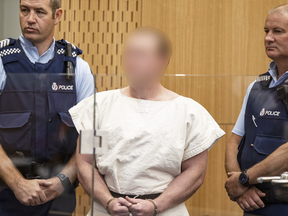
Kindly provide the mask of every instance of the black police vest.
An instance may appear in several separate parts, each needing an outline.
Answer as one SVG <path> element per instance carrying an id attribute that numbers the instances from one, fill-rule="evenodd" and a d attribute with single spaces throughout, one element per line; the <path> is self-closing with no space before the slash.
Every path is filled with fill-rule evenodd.
<path id="1" fill-rule="evenodd" d="M 245 116 L 245 134 L 240 142 L 238 156 L 238 160 L 241 170 L 246 170 L 265 159 L 269 155 L 275 151 L 279 147 L 287 142 L 288 142 L 288 115 L 284 103 L 278 98 L 277 91 L 277 87 L 269 88 L 269 85 L 272 79 L 269 73 L 264 74 L 259 76 L 252 88 L 248 98 Z M 271 184 L 263 183 L 256 186 L 264 191 L 266 191 L 270 189 Z M 288 85 L 288 79 L 286 79 L 279 85 Z"/>
<path id="2" fill-rule="evenodd" d="M 7 76 L 6 84 L 0 98 L 0 143 L 8 155 L 11 156 L 18 152 L 24 153 L 25 157 L 31 157 L 37 162 L 41 163 L 52 161 L 67 162 L 76 149 L 76 142 L 78 134 L 75 128 L 68 110 L 76 104 L 76 91 L 75 80 L 67 80 L 65 76 L 58 73 L 65 73 L 65 61 L 71 61 L 76 68 L 76 57 L 83 52 L 79 49 L 73 46 L 73 57 L 69 57 L 65 56 L 65 40 L 57 41 L 55 45 L 55 57 L 46 64 L 36 63 L 34 64 L 29 61 L 22 48 L 19 40 L 8 39 L 6 46 L 0 49 L 0 53 Z"/>

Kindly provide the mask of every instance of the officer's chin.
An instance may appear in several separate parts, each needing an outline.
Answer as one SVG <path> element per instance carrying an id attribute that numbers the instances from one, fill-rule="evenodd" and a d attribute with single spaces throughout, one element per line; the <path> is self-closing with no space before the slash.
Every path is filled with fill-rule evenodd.
<path id="1" fill-rule="evenodd" d="M 276 50 L 266 50 L 266 53 L 267 57 L 273 60 L 275 60 L 279 58 L 280 56 L 279 52 Z"/>
<path id="2" fill-rule="evenodd" d="M 34 33 L 26 32 L 24 33 L 22 33 L 25 38 L 32 43 L 34 43 L 38 41 L 40 40 L 38 39 L 40 39 L 38 34 Z"/>

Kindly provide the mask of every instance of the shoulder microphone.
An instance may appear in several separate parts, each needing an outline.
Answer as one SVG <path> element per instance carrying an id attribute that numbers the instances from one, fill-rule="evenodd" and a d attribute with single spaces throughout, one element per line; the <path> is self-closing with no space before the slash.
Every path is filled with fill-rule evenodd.
<path id="1" fill-rule="evenodd" d="M 288 94 L 288 85 L 282 85 L 278 87 L 277 88 L 277 92 L 278 98 L 282 101 L 286 108 L 287 113 L 288 111 L 288 96 L 287 98 Z"/>
<path id="2" fill-rule="evenodd" d="M 68 80 L 73 80 L 75 75 L 74 70 L 73 63 L 71 61 L 67 61 L 66 64 L 66 75 L 67 73 L 66 78 Z M 72 44 L 70 43 L 68 43 L 66 44 L 65 55 L 69 57 L 73 57 L 72 54 Z"/>

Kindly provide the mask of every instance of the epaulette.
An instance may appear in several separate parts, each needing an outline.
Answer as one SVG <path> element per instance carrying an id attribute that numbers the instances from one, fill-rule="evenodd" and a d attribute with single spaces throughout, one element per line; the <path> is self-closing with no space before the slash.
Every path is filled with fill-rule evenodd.
<path id="1" fill-rule="evenodd" d="M 0 41 L 0 49 L 6 47 L 7 45 L 8 47 L 10 43 L 10 39 L 7 39 Z"/>
<path id="2" fill-rule="evenodd" d="M 66 40 L 65 39 L 66 43 L 67 43 L 71 44 L 74 50 L 75 48 L 76 50 L 76 46 L 75 45 L 71 43 Z"/>
<path id="3" fill-rule="evenodd" d="M 55 42 L 59 43 L 63 45 L 68 44 L 68 43 L 72 45 L 73 49 L 75 49 L 76 51 L 77 47 L 75 45 L 63 39 L 61 40 L 59 40 Z"/>
<path id="4" fill-rule="evenodd" d="M 270 75 L 260 75 L 256 80 L 256 82 L 269 81 L 271 77 Z"/>
<path id="5" fill-rule="evenodd" d="M 61 40 L 56 41 L 56 45 L 59 44 L 62 46 L 65 46 L 67 44 L 71 44 L 73 49 L 72 55 L 74 58 L 78 56 L 76 55 L 80 55 L 82 54 L 82 50 L 81 50 L 73 44 L 63 39 Z M 65 52 L 65 49 L 60 47 L 59 46 L 57 52 L 59 54 L 63 54 L 64 56 Z"/>
<path id="6" fill-rule="evenodd" d="M 259 83 L 262 87 L 267 88 L 268 88 L 272 80 L 272 77 L 269 72 L 266 72 L 266 73 L 259 75 L 260 76 L 256 79 L 256 83 L 254 84 Z"/>

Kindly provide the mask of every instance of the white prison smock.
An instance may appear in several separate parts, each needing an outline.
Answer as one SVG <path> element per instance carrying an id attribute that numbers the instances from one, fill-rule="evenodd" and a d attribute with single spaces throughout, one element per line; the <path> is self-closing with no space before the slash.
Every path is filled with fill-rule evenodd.
<path id="1" fill-rule="evenodd" d="M 168 186 L 181 172 L 181 163 L 186 160 L 212 147 L 225 133 L 218 125 L 208 112 L 198 103 L 191 99 L 181 96 L 169 101 L 153 101 L 137 99 L 125 96 L 118 89 L 104 92 L 97 93 L 96 98 L 97 103 L 96 110 L 96 119 L 97 129 L 105 130 L 109 132 L 108 145 L 108 150 L 107 154 L 101 155 L 97 155 L 97 165 L 100 172 L 104 177 L 109 190 L 122 194 L 140 195 L 162 193 Z M 91 96 L 69 110 L 78 133 L 81 130 L 93 129 L 93 110 L 94 98 Z M 184 203 L 180 205 L 170 209 L 157 216 L 189 216 Z M 106 211 L 100 204 L 94 203 L 95 216 L 108 216 Z"/>

